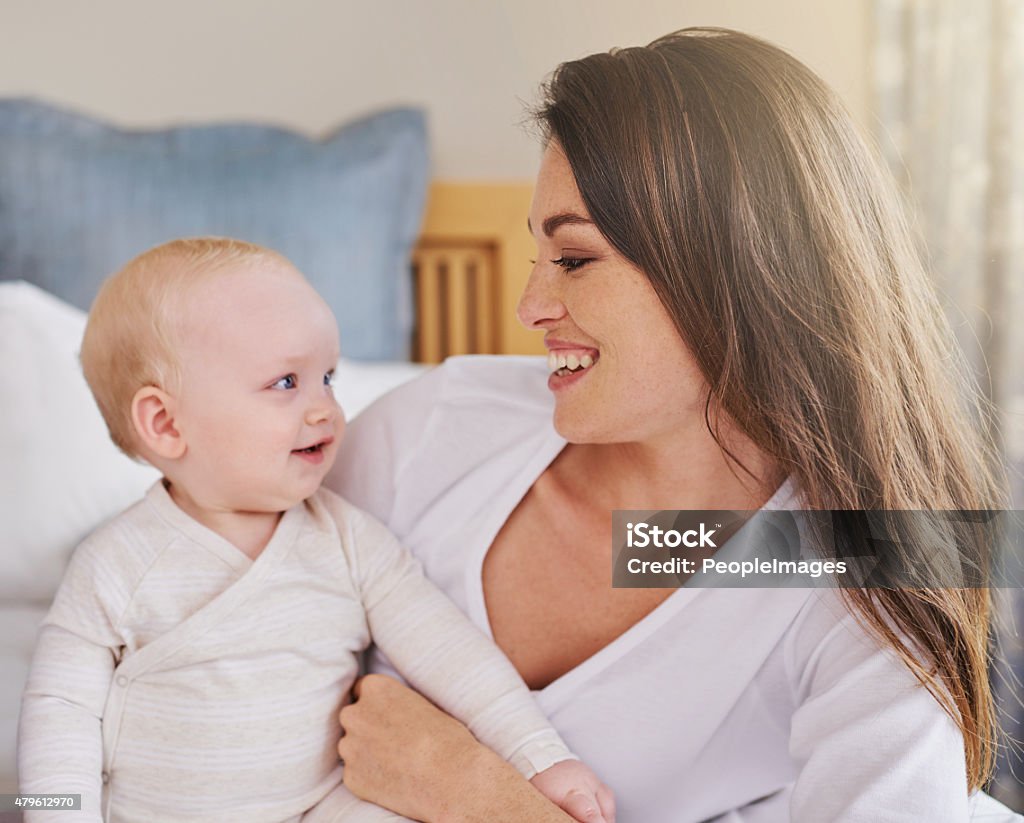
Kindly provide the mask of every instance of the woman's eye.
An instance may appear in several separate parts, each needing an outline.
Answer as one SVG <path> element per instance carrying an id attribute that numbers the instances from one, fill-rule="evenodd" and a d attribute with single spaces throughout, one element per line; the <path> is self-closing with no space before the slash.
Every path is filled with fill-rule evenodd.
<path id="1" fill-rule="evenodd" d="M 270 388 L 284 390 L 296 388 L 297 382 L 297 378 L 293 373 L 280 378 L 271 385 Z"/>
<path id="2" fill-rule="evenodd" d="M 593 259 L 591 258 L 568 257 L 563 255 L 562 257 L 550 261 L 568 272 L 573 272 L 578 270 L 588 263 Z"/>

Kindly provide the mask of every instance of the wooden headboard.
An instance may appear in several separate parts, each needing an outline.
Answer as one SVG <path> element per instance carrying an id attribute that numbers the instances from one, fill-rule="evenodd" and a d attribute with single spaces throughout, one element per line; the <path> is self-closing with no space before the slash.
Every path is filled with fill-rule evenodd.
<path id="1" fill-rule="evenodd" d="M 412 256 L 416 299 L 416 328 L 413 358 L 422 362 L 437 362 L 452 354 L 474 353 L 543 354 L 540 333 L 526 330 L 515 320 L 515 305 L 528 277 L 536 248 L 525 225 L 533 189 L 531 184 L 435 183 L 431 186 L 422 234 Z"/>

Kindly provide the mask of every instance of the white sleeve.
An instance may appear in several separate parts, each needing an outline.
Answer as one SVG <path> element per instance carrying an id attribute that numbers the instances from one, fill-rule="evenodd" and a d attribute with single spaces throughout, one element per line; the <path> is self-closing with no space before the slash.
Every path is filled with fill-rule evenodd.
<path id="1" fill-rule="evenodd" d="M 792 719 L 790 752 L 801 768 L 791 798 L 792 823 L 815 823 L 824 819 L 838 823 L 874 823 L 878 819 L 962 823 L 968 819 L 966 768 L 963 737 L 958 727 L 894 652 L 882 648 L 866 631 L 834 593 L 812 599 L 789 636 L 786 650 L 797 703 Z"/>
<path id="2" fill-rule="evenodd" d="M 96 576 L 89 554 L 80 549 L 75 552 L 51 610 L 41 628 L 23 698 L 18 737 L 19 788 L 21 793 L 82 794 L 82 810 L 74 820 L 101 821 L 103 754 L 101 720 L 120 644 L 106 607 L 99 597 Z M 67 811 L 27 811 L 26 823 L 67 820 Z"/>
<path id="3" fill-rule="evenodd" d="M 400 386 L 377 400 L 348 424 L 334 465 L 324 481 L 324 486 L 385 523 L 390 521 L 399 476 L 421 442 L 428 425 L 430 416 L 443 385 L 445 374 L 442 368 L 435 368 L 419 377 Z"/>
<path id="4" fill-rule="evenodd" d="M 573 755 L 541 712 L 524 682 L 502 652 L 435 586 L 425 578 L 419 564 L 380 523 L 357 511 L 346 517 L 349 533 L 337 517 L 360 590 L 372 637 L 411 686 L 448 713 L 463 722 L 478 739 L 516 767 L 527 778 Z"/>

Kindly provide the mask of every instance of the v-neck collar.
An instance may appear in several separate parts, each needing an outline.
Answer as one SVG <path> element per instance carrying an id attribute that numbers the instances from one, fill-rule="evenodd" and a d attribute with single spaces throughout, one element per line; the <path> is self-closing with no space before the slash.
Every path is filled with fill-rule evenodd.
<path id="1" fill-rule="evenodd" d="M 493 633 L 483 588 L 483 568 L 486 557 L 501 529 L 532 487 L 568 444 L 550 424 L 544 431 L 533 454 L 506 486 L 516 492 L 508 496 L 511 504 L 495 509 L 480 532 L 485 536 L 476 547 L 466 567 L 465 589 L 469 614 L 493 641 Z M 684 585 L 676 590 L 646 615 L 600 649 L 534 693 L 545 710 L 549 713 L 565 702 L 577 689 L 657 631 L 681 610 L 693 602 L 707 590 Z M 786 479 L 763 506 L 762 510 L 793 508 L 796 494 L 795 480 L 791 477 Z"/>
<path id="2" fill-rule="evenodd" d="M 164 521 L 201 545 L 208 548 L 243 572 L 228 588 L 173 629 L 157 638 L 126 658 L 117 669 L 119 673 L 130 679 L 144 673 L 190 643 L 192 639 L 208 630 L 260 592 L 263 584 L 287 557 L 298 539 L 304 523 L 305 502 L 299 503 L 283 514 L 271 539 L 258 557 L 253 561 L 227 541 L 183 512 L 172 500 L 161 479 L 147 493 L 146 499 Z"/>
<path id="3" fill-rule="evenodd" d="M 160 479 L 147 492 L 146 499 L 155 509 L 159 517 L 170 526 L 213 554 L 238 573 L 243 575 L 261 558 L 280 542 L 279 536 L 290 530 L 283 527 L 286 520 L 293 511 L 300 510 L 305 504 L 301 503 L 281 515 L 272 535 L 263 550 L 255 560 L 218 533 L 196 520 L 179 507 L 174 501 L 165 485 L 164 479 Z"/>

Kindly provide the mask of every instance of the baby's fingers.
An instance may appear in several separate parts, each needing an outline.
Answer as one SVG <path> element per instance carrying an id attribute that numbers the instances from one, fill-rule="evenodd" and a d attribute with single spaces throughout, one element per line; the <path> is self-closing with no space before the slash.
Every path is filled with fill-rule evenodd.
<path id="1" fill-rule="evenodd" d="M 615 823 L 616 815 L 616 810 L 614 794 L 608 786 L 602 784 L 598 787 L 596 795 L 600 810 L 607 823 Z"/>
<path id="2" fill-rule="evenodd" d="M 596 796 L 577 790 L 571 790 L 562 801 L 561 808 L 581 823 L 613 823 L 613 821 L 606 818 L 602 813 L 599 802 Z"/>

